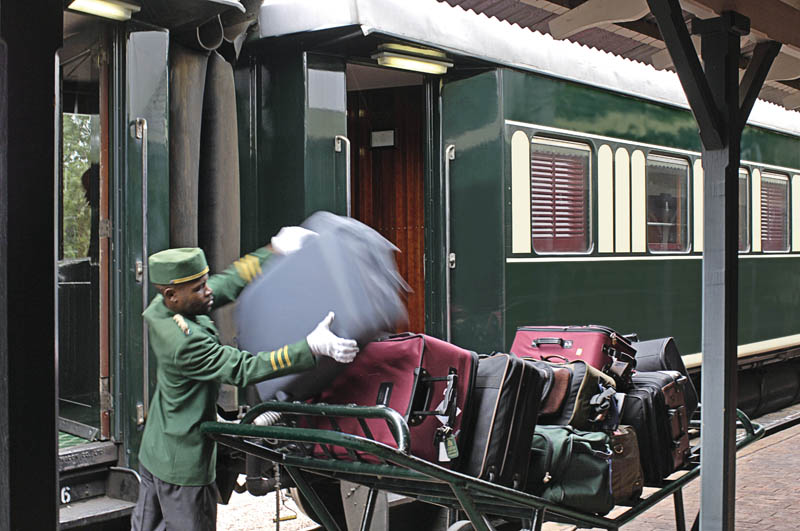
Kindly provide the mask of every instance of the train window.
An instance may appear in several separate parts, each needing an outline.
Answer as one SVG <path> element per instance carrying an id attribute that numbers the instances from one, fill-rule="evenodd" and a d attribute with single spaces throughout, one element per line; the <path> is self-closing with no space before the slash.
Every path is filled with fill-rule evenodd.
<path id="1" fill-rule="evenodd" d="M 766 252 L 784 252 L 789 250 L 789 232 L 788 228 L 789 206 L 788 176 L 763 172 L 761 178 L 761 234 L 762 250 Z"/>
<path id="2" fill-rule="evenodd" d="M 589 207 L 589 182 L 591 158 L 591 148 L 586 144 L 533 137 L 531 149 L 531 231 L 534 251 L 538 253 L 582 253 L 590 250 Z"/>
<path id="3" fill-rule="evenodd" d="M 646 188 L 647 198 L 647 235 L 648 249 L 652 252 L 682 252 L 688 250 L 688 187 L 689 165 L 686 160 L 656 155 L 648 155 L 647 160 Z"/>
<path id="4" fill-rule="evenodd" d="M 738 249 L 741 252 L 747 252 L 750 247 L 749 221 L 750 219 L 749 194 L 749 174 L 748 170 L 740 167 L 739 171 L 738 228 L 738 240 L 739 244 Z"/>

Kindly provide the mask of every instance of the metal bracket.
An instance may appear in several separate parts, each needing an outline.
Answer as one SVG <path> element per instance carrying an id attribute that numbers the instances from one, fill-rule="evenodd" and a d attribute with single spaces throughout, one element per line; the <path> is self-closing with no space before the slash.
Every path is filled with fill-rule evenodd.
<path id="1" fill-rule="evenodd" d="M 448 265 L 450 269 L 455 269 L 456 265 L 456 255 L 454 252 L 450 252 L 448 256 Z"/>
<path id="2" fill-rule="evenodd" d="M 144 405 L 141 401 L 136 404 L 136 411 L 137 425 L 140 426 L 144 425 L 145 421 L 145 410 Z"/>
<path id="3" fill-rule="evenodd" d="M 142 260 L 136 260 L 135 265 L 135 279 L 137 283 L 141 283 L 143 280 L 144 269 L 144 265 Z"/>
<path id="4" fill-rule="evenodd" d="M 98 233 L 100 238 L 110 238 L 112 235 L 112 224 L 110 219 L 103 219 L 99 221 L 98 229 Z"/>

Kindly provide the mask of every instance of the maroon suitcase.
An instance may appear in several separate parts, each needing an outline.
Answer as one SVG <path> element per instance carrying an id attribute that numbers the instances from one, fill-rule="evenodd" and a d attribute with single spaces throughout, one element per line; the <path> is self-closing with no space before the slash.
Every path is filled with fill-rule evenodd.
<path id="1" fill-rule="evenodd" d="M 450 468 L 454 468 L 459 458 L 453 451 L 453 440 L 460 455 L 466 452 L 463 434 L 469 433 L 470 400 L 478 363 L 477 354 L 433 337 L 421 334 L 405 334 L 370 343 L 361 349 L 355 359 L 319 396 L 319 401 L 330 404 L 386 405 L 402 414 L 410 428 L 410 454 Z M 326 419 L 316 419 L 317 427 L 365 436 L 357 418 L 338 418 L 332 423 Z M 396 447 L 395 441 L 383 420 L 365 420 L 373 439 Z M 346 458 L 347 452 L 342 448 L 335 447 L 326 449 L 338 458 Z M 323 448 L 316 448 L 315 453 L 323 452 Z"/>
<path id="2" fill-rule="evenodd" d="M 582 326 L 523 326 L 518 328 L 510 351 L 520 357 L 531 357 L 548 361 L 556 361 L 560 359 L 570 361 L 581 360 L 608 374 L 615 359 L 633 363 L 636 351 L 628 340 L 608 327 L 596 325 Z"/>

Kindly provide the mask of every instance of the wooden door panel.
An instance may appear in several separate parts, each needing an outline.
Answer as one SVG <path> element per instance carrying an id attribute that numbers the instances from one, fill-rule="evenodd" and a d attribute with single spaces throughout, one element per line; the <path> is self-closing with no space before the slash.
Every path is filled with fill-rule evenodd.
<path id="1" fill-rule="evenodd" d="M 352 157 L 352 216 L 372 227 L 396 245 L 402 251 L 396 254 L 398 269 L 414 291 L 407 298 L 409 317 L 408 331 L 423 332 L 425 327 L 424 237 L 423 136 L 423 117 L 424 92 L 421 86 L 351 92 L 348 95 L 348 134 L 353 144 Z M 394 145 L 386 147 L 370 147 L 371 132 L 394 130 Z"/>

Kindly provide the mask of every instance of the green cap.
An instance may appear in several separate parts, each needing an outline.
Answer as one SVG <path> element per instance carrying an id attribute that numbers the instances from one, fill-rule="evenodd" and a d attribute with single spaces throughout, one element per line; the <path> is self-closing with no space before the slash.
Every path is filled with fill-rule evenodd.
<path id="1" fill-rule="evenodd" d="M 184 283 L 199 278 L 208 273 L 209 269 L 203 250 L 199 248 L 174 248 L 158 252 L 149 257 L 149 278 L 151 283 L 164 285 Z"/>

